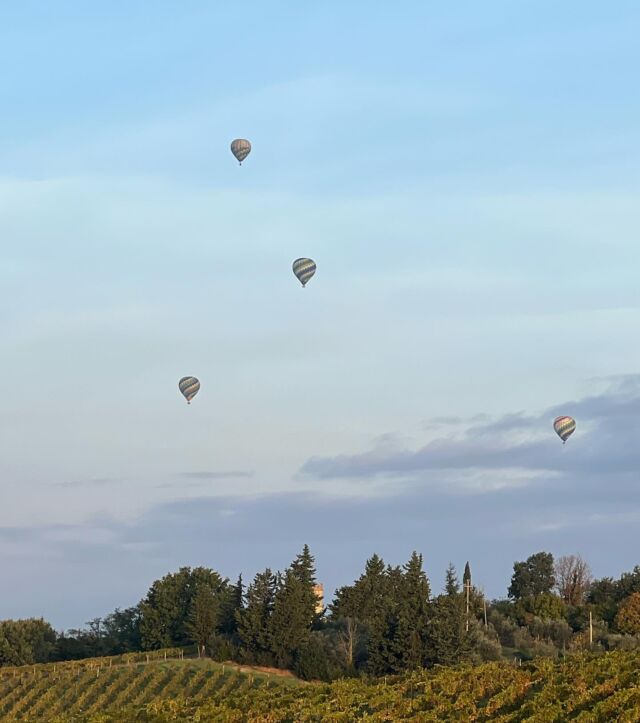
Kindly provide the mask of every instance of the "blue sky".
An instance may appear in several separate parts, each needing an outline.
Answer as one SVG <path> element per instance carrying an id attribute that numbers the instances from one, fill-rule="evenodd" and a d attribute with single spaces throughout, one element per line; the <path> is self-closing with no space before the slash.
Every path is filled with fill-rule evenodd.
<path id="1" fill-rule="evenodd" d="M 638 195 L 640 180 L 640 100 L 637 93 L 639 7 L 634 3 L 473 3 L 321 3 L 312 8 L 292 3 L 112 3 L 100 7 L 62 1 L 52 5 L 24 2 L 0 9 L 0 295 L 3 413 L 0 417 L 0 560 L 9 595 L 0 602 L 0 617 L 42 615 L 63 628 L 137 601 L 155 577 L 184 564 L 207 564 L 232 577 L 269 565 L 282 568 L 309 541 L 328 591 L 352 580 L 374 550 L 394 564 L 420 549 L 437 589 L 450 558 L 461 568 L 469 558 L 477 580 L 491 596 L 504 595 L 513 561 L 540 550 L 584 554 L 597 574 L 616 574 L 638 562 L 631 549 L 638 520 L 635 416 L 640 393 Z M 579 430 L 563 450 L 550 429 L 554 413 L 575 414 Z M 315 258 L 319 272 L 303 291 L 291 274 L 291 261 L 301 255 Z M 178 395 L 177 380 L 188 373 L 200 377 L 203 389 L 189 408 Z M 228 145 L 237 136 L 251 138 L 254 151 L 240 169 Z"/>

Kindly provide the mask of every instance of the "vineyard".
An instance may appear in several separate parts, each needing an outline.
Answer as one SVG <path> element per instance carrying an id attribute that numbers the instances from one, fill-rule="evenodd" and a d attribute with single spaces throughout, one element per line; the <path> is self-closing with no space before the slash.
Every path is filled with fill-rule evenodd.
<path id="1" fill-rule="evenodd" d="M 162 651 L 147 659 L 145 655 L 130 660 L 104 658 L 62 664 L 0 669 L 0 721 L 59 721 L 105 723 L 183 721 L 267 722 L 290 721 L 402 721 L 560 721 L 640 721 L 640 653 L 616 652 L 598 656 L 575 655 L 558 664 L 544 659 L 519 667 L 505 663 L 491 663 L 476 667 L 442 668 L 378 680 L 349 679 L 327 684 L 306 684 L 294 678 L 229 664 L 225 665 L 202 659 L 173 660 Z"/>

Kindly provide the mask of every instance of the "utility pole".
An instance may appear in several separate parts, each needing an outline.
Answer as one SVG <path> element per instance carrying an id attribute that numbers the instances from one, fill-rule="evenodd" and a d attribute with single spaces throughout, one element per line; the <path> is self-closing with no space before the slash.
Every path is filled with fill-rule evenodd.
<path id="1" fill-rule="evenodd" d="M 590 648 L 592 647 L 593 643 L 593 633 L 592 616 L 592 612 L 590 609 L 589 614 L 589 636 Z"/>
<path id="2" fill-rule="evenodd" d="M 467 633 L 469 629 L 469 605 L 470 599 L 471 577 L 471 573 L 469 563 L 468 561 L 466 562 L 463 578 L 463 584 L 465 592 L 466 598 L 466 622 L 465 627 Z"/>
<path id="3" fill-rule="evenodd" d="M 466 594 L 466 633 L 469 629 L 469 603 L 470 589 L 471 585 L 470 581 L 466 581 L 464 585 Z"/>
<path id="4" fill-rule="evenodd" d="M 487 614 L 486 599 L 483 595 L 483 602 L 484 618 L 484 622 L 485 628 L 488 627 L 487 618 Z"/>

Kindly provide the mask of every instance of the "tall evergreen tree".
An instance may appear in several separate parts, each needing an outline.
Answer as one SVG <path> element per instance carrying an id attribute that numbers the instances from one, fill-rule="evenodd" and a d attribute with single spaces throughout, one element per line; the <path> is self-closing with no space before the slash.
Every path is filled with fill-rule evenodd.
<path id="1" fill-rule="evenodd" d="M 460 594 L 460 587 L 458 579 L 456 570 L 453 564 L 449 562 L 449 565 L 446 571 L 445 584 L 445 593 L 450 596 L 454 596 Z M 470 571 L 469 574 L 470 577 Z"/>
<path id="2" fill-rule="evenodd" d="M 466 631 L 465 598 L 461 595 L 441 595 L 434 601 L 431 611 L 431 619 L 428 634 L 428 652 L 425 663 L 433 664 L 452 665 L 464 660 L 470 651 L 470 644 L 469 637 Z"/>
<path id="3" fill-rule="evenodd" d="M 399 602 L 402 591 L 403 576 L 401 567 L 387 566 L 377 591 L 378 596 L 374 606 L 371 606 L 368 621 L 368 651 L 367 670 L 374 675 L 379 675 L 398 672 L 402 666 L 402 653 L 399 627 L 400 623 L 400 607 Z"/>
<path id="4" fill-rule="evenodd" d="M 276 593 L 273 611 L 270 621 L 270 642 L 276 665 L 280 667 L 290 669 L 293 665 L 295 652 L 305 643 L 311 627 L 305 597 L 305 590 L 303 585 L 289 568 L 283 576 L 281 584 Z"/>
<path id="5" fill-rule="evenodd" d="M 199 649 L 204 649 L 209 639 L 215 632 L 218 625 L 220 605 L 219 595 L 217 598 L 210 586 L 202 585 L 197 588 L 192 600 L 191 607 L 186 628 L 192 640 L 196 642 Z"/>
<path id="6" fill-rule="evenodd" d="M 305 600 L 305 604 L 309 617 L 310 625 L 318 622 L 319 615 L 316 611 L 317 603 L 317 599 L 315 591 L 316 577 L 315 561 L 310 552 L 308 545 L 305 544 L 302 551 L 294 560 L 290 566 L 291 573 L 301 584 Z"/>
<path id="7" fill-rule="evenodd" d="M 236 611 L 237 632 L 245 659 L 258 664 L 271 664 L 270 618 L 272 614 L 275 601 L 277 578 L 268 567 L 264 572 L 256 574 L 253 581 L 248 587 L 245 597 L 244 607 Z"/>
<path id="8" fill-rule="evenodd" d="M 409 560 L 404 566 L 401 588 L 399 592 L 398 609 L 398 624 L 396 632 L 396 645 L 401 669 L 412 669 L 424 665 L 427 652 L 430 605 L 430 584 L 422 567 L 423 557 L 414 551 Z"/>
<path id="9" fill-rule="evenodd" d="M 341 618 L 351 617 L 359 620 L 364 623 L 369 623 L 380 615 L 383 602 L 388 586 L 387 570 L 384 561 L 375 553 L 365 564 L 365 571 L 352 586 L 345 586 L 337 590 L 334 602 L 329 607 L 333 618 Z"/>
<path id="10" fill-rule="evenodd" d="M 308 642 L 310 631 L 317 619 L 316 609 L 317 599 L 314 591 L 315 579 L 314 561 L 306 544 L 301 554 L 297 556 L 285 573 L 280 586 L 276 593 L 270 624 L 271 647 L 278 666 L 290 668 L 293 664 L 296 653 Z"/>
<path id="11" fill-rule="evenodd" d="M 227 586 L 226 590 L 221 597 L 218 627 L 220 633 L 232 637 L 236 636 L 237 630 L 237 614 L 242 609 L 243 603 L 243 588 L 242 575 L 240 575 L 236 584 Z"/>

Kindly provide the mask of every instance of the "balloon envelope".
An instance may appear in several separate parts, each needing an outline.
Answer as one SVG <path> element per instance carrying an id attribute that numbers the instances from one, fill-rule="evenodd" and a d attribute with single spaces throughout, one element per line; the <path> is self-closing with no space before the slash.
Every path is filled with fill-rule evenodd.
<path id="1" fill-rule="evenodd" d="M 196 377 L 190 376 L 180 378 L 179 385 L 179 389 L 189 404 L 191 400 L 198 392 L 200 388 L 200 382 Z"/>
<path id="2" fill-rule="evenodd" d="M 233 154 L 240 164 L 248 156 L 251 151 L 251 144 L 248 140 L 244 139 L 236 139 L 232 141 L 230 148 Z"/>
<path id="3" fill-rule="evenodd" d="M 564 443 L 572 435 L 576 428 L 576 423 L 574 419 L 568 416 L 560 416 L 555 419 L 553 425 L 554 429 L 563 442 Z"/>
<path id="4" fill-rule="evenodd" d="M 308 281 L 312 278 L 316 270 L 316 264 L 312 259 L 306 258 L 299 258 L 294 261 L 292 267 L 295 275 L 304 287 Z"/>

